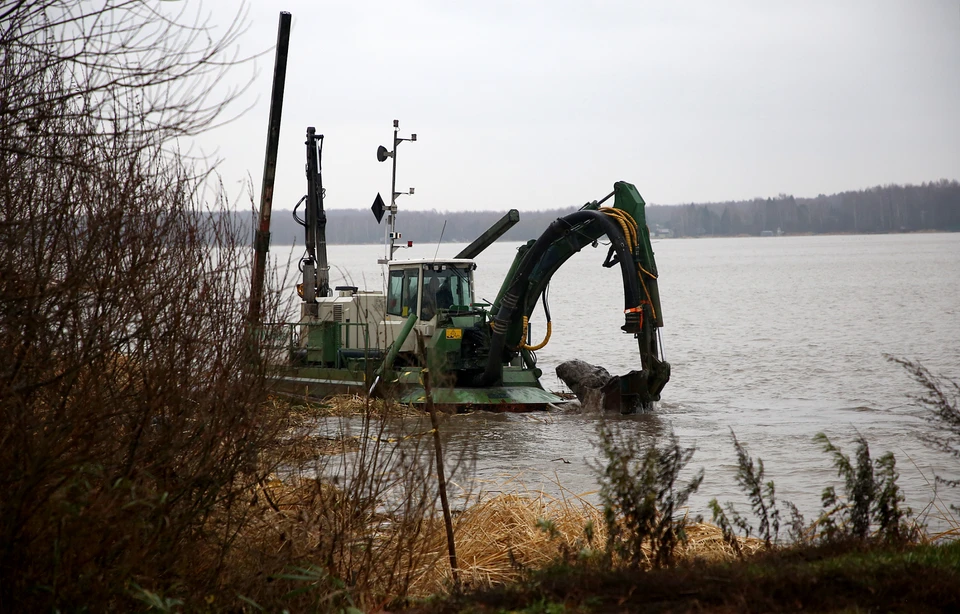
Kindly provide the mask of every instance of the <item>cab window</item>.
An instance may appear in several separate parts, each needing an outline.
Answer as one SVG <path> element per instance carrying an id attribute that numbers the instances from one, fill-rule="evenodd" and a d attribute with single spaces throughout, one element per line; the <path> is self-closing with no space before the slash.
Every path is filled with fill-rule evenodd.
<path id="1" fill-rule="evenodd" d="M 441 284 L 442 280 L 438 272 L 434 271 L 428 266 L 424 266 L 423 271 L 423 293 L 421 303 L 421 307 L 420 320 L 426 321 L 431 319 L 437 314 L 437 294 Z"/>
<path id="2" fill-rule="evenodd" d="M 466 269 L 451 269 L 449 277 L 452 306 L 453 305 L 469 306 L 472 302 L 472 298 L 470 292 L 470 286 L 469 282 L 470 276 L 470 270 Z"/>
<path id="3" fill-rule="evenodd" d="M 449 309 L 454 306 L 469 306 L 472 301 L 470 290 L 470 268 L 457 268 L 446 265 L 423 266 L 423 295 L 420 318 L 424 320 L 432 319 L 439 309 Z"/>
<path id="4" fill-rule="evenodd" d="M 415 313 L 417 308 L 417 303 L 419 284 L 419 269 L 407 269 L 403 271 L 404 276 L 403 287 L 403 295 L 400 315 L 406 317 L 411 313 Z"/>
<path id="5" fill-rule="evenodd" d="M 404 272 L 401 270 L 390 270 L 389 275 L 387 298 L 387 314 L 402 316 L 402 298 L 403 280 Z"/>

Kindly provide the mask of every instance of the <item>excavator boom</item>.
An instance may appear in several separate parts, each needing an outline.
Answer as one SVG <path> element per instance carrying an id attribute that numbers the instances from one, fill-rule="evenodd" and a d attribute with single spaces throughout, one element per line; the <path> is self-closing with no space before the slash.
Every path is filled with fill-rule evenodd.
<path id="1" fill-rule="evenodd" d="M 619 181 L 610 195 L 600 201 L 589 202 L 578 211 L 555 220 L 541 236 L 521 247 L 491 311 L 493 336 L 486 370 L 476 381 L 476 385 L 490 385 L 497 380 L 504 353 L 516 352 L 524 356 L 526 323 L 556 271 L 574 254 L 606 235 L 611 245 L 604 267 L 620 266 L 624 290 L 624 332 L 635 336 L 638 340 L 641 368 L 620 377 L 621 410 L 627 412 L 643 408 L 658 400 L 661 390 L 669 379 L 670 365 L 660 359 L 658 348 L 659 333 L 657 329 L 663 325 L 657 282 L 657 270 L 644 213 L 645 203 L 634 185 Z M 613 207 L 600 207 L 611 195 L 614 199 Z"/>

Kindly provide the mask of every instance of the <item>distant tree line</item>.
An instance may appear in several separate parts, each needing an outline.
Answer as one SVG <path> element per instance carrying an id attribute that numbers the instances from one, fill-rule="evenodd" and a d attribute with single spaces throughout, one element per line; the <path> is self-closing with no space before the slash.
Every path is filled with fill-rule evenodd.
<path id="1" fill-rule="evenodd" d="M 460 211 L 456 212 L 430 211 L 407 211 L 400 209 L 396 230 L 402 235 L 402 240 L 412 240 L 416 243 L 440 241 L 447 242 L 470 242 L 505 215 L 506 211 Z M 327 242 L 335 244 L 366 244 L 383 242 L 386 223 L 386 215 L 379 226 L 370 209 L 327 209 Z M 565 208 L 521 213 L 520 221 L 504 235 L 503 240 L 520 241 L 538 237 L 552 221 L 580 207 Z M 303 228 L 295 222 L 290 211 L 274 211 L 271 221 L 271 243 L 277 245 L 304 244 Z"/>
<path id="2" fill-rule="evenodd" d="M 766 231 L 789 234 L 822 233 L 883 233 L 927 230 L 960 231 L 960 182 L 946 179 L 919 185 L 889 185 L 808 198 L 782 194 L 774 198 L 678 205 L 647 205 L 647 223 L 653 233 L 658 231 L 680 237 L 758 235 Z M 469 242 L 504 215 L 504 211 L 402 211 L 396 227 L 405 240 L 436 242 L 441 239 L 445 242 Z M 385 225 L 378 225 L 371 211 L 364 209 L 327 209 L 327 242 L 341 244 L 382 243 Z M 521 221 L 503 236 L 505 240 L 520 241 L 538 237 L 553 220 L 579 207 L 521 213 Z M 272 244 L 283 245 L 303 242 L 302 228 L 296 224 L 290 211 L 276 211 L 272 218 Z"/>
<path id="3" fill-rule="evenodd" d="M 927 230 L 960 231 L 960 182 L 941 180 L 917 185 L 886 185 L 858 191 L 848 191 L 828 196 L 821 194 L 814 198 L 799 198 L 784 194 L 772 198 L 674 206 L 648 205 L 647 216 L 650 227 L 669 228 L 674 236 L 719 236 L 758 235 L 764 231 L 781 232 L 788 234 L 823 233 L 883 233 Z"/>

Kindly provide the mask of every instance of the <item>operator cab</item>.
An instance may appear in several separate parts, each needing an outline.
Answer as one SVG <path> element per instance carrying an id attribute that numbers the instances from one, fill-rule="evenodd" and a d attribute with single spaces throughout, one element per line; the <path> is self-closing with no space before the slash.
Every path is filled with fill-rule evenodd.
<path id="1" fill-rule="evenodd" d="M 473 300 L 473 272 L 476 268 L 475 263 L 470 259 L 422 260 L 396 261 L 390 262 L 386 301 L 387 320 L 404 320 L 412 313 L 416 313 L 420 323 L 434 323 L 439 310 L 448 310 L 458 307 L 469 308 Z"/>

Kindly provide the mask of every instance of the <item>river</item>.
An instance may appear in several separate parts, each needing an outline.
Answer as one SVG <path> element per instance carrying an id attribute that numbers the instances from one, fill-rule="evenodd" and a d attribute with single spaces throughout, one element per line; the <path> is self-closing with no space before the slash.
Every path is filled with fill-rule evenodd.
<path id="1" fill-rule="evenodd" d="M 735 483 L 736 459 L 730 436 L 732 430 L 755 458 L 761 458 L 780 498 L 793 501 L 808 518 L 817 512 L 823 486 L 838 481 L 831 462 L 812 437 L 821 431 L 850 454 L 857 432 L 866 438 L 875 457 L 887 451 L 895 452 L 907 503 L 917 512 L 931 503 L 934 473 L 958 476 L 957 462 L 923 445 L 917 437 L 931 428 L 911 397 L 922 392 L 901 367 L 887 361 L 886 355 L 920 361 L 935 373 L 960 380 L 960 234 L 923 234 L 671 239 L 655 241 L 664 324 L 662 331 L 664 354 L 673 371 L 655 413 L 613 418 L 642 438 L 673 431 L 683 445 L 697 447 L 689 469 L 705 469 L 705 480 L 690 505 L 692 513 L 708 515 L 706 504 L 711 498 L 744 503 Z M 447 420 L 447 445 L 451 452 L 466 446 L 476 447 L 475 483 L 487 490 L 538 490 L 592 495 L 597 488 L 595 430 L 599 417 L 566 411 L 511 416 L 479 412 Z M 634 339 L 622 333 L 622 293 L 619 270 L 600 267 L 607 250 L 603 245 L 574 256 L 554 277 L 549 295 L 554 331 L 550 344 L 537 354 L 547 389 L 563 389 L 552 369 L 562 361 L 575 357 L 603 366 L 616 375 L 640 367 Z M 329 246 L 333 285 L 347 283 L 372 289 L 383 287 L 377 260 L 383 254 L 382 246 Z M 477 258 L 477 296 L 492 301 L 516 252 L 516 242 L 494 245 Z M 398 259 L 454 255 L 461 245 L 435 244 L 400 250 Z M 939 489 L 942 503 L 960 505 L 960 489 Z M 543 315 L 539 310 L 532 319 L 534 342 L 542 337 Z"/>

